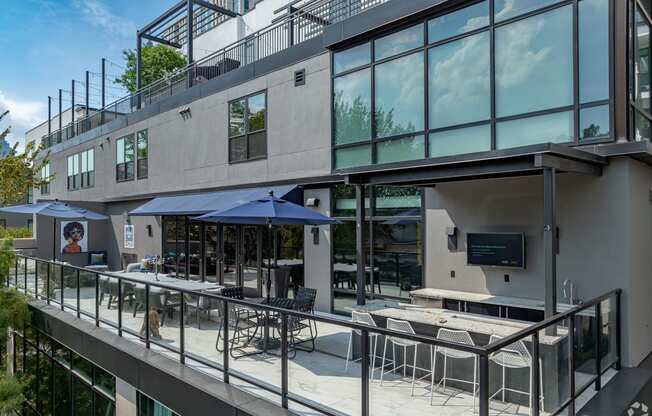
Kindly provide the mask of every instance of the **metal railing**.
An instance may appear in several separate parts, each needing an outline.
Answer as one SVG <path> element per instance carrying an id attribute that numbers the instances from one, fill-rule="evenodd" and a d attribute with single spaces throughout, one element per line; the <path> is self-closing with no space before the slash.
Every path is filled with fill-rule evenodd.
<path id="1" fill-rule="evenodd" d="M 153 104 L 202 83 L 321 35 L 325 27 L 344 20 L 384 3 L 390 0 L 314 0 L 282 19 L 252 34 L 150 84 L 135 92 L 81 118 L 74 123 L 43 137 L 42 142 L 47 148 L 66 140 L 74 136 L 94 129 L 102 125 Z"/>
<path id="2" fill-rule="evenodd" d="M 173 353 L 181 363 L 188 365 L 195 363 L 218 372 L 225 383 L 235 384 L 236 379 L 271 395 L 286 409 L 291 402 L 327 415 L 358 414 L 369 416 L 371 408 L 384 393 L 395 394 L 390 388 L 371 384 L 379 358 L 384 363 L 389 354 L 383 351 L 381 357 L 372 345 L 380 340 L 397 339 L 405 343 L 413 342 L 426 347 L 417 361 L 417 349 L 414 353 L 414 365 L 409 360 L 406 368 L 431 381 L 428 369 L 421 366 L 422 358 L 432 359 L 432 351 L 441 348 L 469 354 L 477 359 L 479 371 L 479 415 L 487 416 L 500 379 L 497 355 L 502 351 L 514 352 L 516 343 L 529 344 L 531 380 L 542 380 L 530 384 L 532 396 L 542 400 L 531 400 L 531 414 L 575 414 L 575 399 L 593 384 L 598 391 L 601 387 L 601 376 L 611 368 L 619 369 L 621 364 L 620 313 L 621 290 L 614 290 L 529 327 L 486 345 L 471 345 L 350 322 L 330 316 L 272 306 L 249 299 L 235 299 L 211 292 L 181 289 L 177 285 L 131 278 L 121 274 L 102 272 L 18 254 L 7 281 L 8 285 L 33 297 L 94 322 L 96 326 L 116 330 L 121 337 L 129 337 L 149 348 L 154 348 Z M 353 353 L 360 358 L 359 372 L 350 377 L 359 379 L 356 392 L 344 391 L 359 400 L 359 409 L 340 409 L 325 395 L 311 397 L 291 391 L 289 378 L 314 377 L 325 371 L 332 371 L 333 351 L 323 353 L 325 364 L 302 375 L 294 361 L 297 351 L 305 351 L 295 332 L 297 322 L 314 323 L 315 334 L 329 326 L 348 333 L 353 331 L 360 336 Z M 239 325 L 230 325 L 234 312 L 244 309 L 264 318 L 265 332 L 270 324 L 280 339 L 279 352 L 280 383 L 275 384 L 269 373 L 260 374 L 261 365 L 244 368 L 234 352 L 245 348 L 236 343 L 242 336 Z M 217 312 L 219 326 L 201 329 L 200 304 L 209 311 L 207 322 L 211 322 L 210 310 Z M 173 319 L 173 326 L 152 327 L 150 319 L 159 318 L 143 311 L 162 311 L 161 319 Z M 210 354 L 197 345 L 210 334 L 218 337 Z M 522 405 L 524 400 L 503 392 L 501 403 Z M 423 412 L 411 410 L 411 414 L 432 414 L 432 397 Z M 408 353 L 405 349 L 403 357 L 392 354 L 395 366 L 405 360 Z M 473 368 L 458 366 L 457 371 L 466 371 L 467 376 L 475 372 L 475 363 Z M 405 406 L 413 405 L 417 399 L 405 394 Z M 187 323 L 187 318 L 195 316 L 198 329 Z M 167 293 L 171 303 L 161 301 L 161 293 Z M 467 315 L 468 319 L 484 320 L 483 316 Z M 318 392 L 321 380 L 315 379 L 314 390 Z M 391 372 L 384 366 L 379 369 L 387 376 Z M 383 392 L 371 401 L 371 392 Z M 433 362 L 430 371 L 438 372 L 438 366 Z M 520 379 L 515 376 L 510 378 L 512 384 Z M 311 365 L 320 360 L 310 358 Z M 311 381 L 301 379 L 303 386 Z M 471 397 L 470 391 L 459 390 Z M 101 306 L 105 299 L 109 307 Z M 159 338 L 165 328 L 164 339 Z M 346 351 L 347 365 L 350 352 Z M 372 414 L 383 414 L 378 409 Z M 345 383 L 343 377 L 336 383 Z"/>

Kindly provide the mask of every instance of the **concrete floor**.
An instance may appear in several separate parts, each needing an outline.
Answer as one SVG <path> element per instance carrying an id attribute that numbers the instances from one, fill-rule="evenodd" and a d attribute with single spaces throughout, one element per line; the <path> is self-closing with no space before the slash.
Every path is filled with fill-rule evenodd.
<path id="1" fill-rule="evenodd" d="M 361 411 L 361 368 L 358 362 L 353 362 L 345 369 L 348 342 L 350 331 L 336 325 L 318 323 L 317 351 L 311 352 L 298 351 L 295 357 L 289 361 L 289 393 L 329 409 L 331 413 L 346 415 L 359 415 Z M 452 389 L 436 389 L 430 402 L 430 377 L 416 383 L 413 396 L 411 390 L 410 368 L 406 378 L 402 374 L 386 373 L 382 385 L 379 380 L 380 345 L 374 375 L 370 388 L 370 398 L 371 414 L 381 416 L 395 416 L 399 413 L 409 415 L 471 415 L 477 412 L 471 392 Z M 202 316 L 200 329 L 194 316 L 189 317 L 185 325 L 185 351 L 215 363 L 222 363 L 222 354 L 216 350 L 219 317 L 214 312 L 211 317 Z M 268 354 L 259 354 L 230 361 L 231 369 L 280 389 L 281 381 L 281 361 L 275 350 Z M 159 328 L 162 339 L 156 342 L 169 347 L 179 347 L 180 337 L 180 314 L 176 310 L 171 318 L 166 318 L 165 324 Z M 529 415 L 529 408 L 493 400 L 490 403 L 490 415 Z M 122 314 L 122 326 L 138 334 L 142 326 L 144 315 L 141 309 L 133 316 L 132 306 L 126 304 Z M 280 397 L 232 376 L 230 384 L 281 405 Z M 95 311 L 95 288 L 81 288 L 80 309 L 94 315 Z M 117 305 L 108 310 L 106 298 L 99 309 L 101 319 L 118 324 Z M 223 376 L 219 371 L 189 358 L 185 364 L 219 379 Z M 322 414 L 291 401 L 290 409 L 302 415 L 317 415 Z M 72 307 L 76 306 L 76 289 L 65 289 L 64 294 L 64 303 Z M 173 359 L 178 360 L 178 355 L 152 343 L 152 348 Z M 578 408 L 594 395 L 593 389 L 589 389 L 578 399 Z M 124 336 L 138 342 L 142 342 L 139 338 L 124 332 Z M 614 373 L 607 372 L 603 385 Z M 45 292 L 39 281 L 39 292 Z M 112 331 L 117 331 L 107 325 L 101 325 Z M 28 288 L 33 288 L 33 284 L 28 279 Z M 55 291 L 54 295 L 57 299 L 61 292 Z"/>

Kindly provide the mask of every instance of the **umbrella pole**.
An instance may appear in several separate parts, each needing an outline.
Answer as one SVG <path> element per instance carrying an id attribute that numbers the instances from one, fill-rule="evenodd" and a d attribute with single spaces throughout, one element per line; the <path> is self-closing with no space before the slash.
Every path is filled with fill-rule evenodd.
<path id="1" fill-rule="evenodd" d="M 267 278 L 267 303 L 269 304 L 270 300 L 271 282 L 271 267 L 272 257 L 271 254 L 268 258 L 267 271 L 268 271 Z M 272 227 L 270 222 L 269 226 L 268 233 L 270 237 L 271 235 Z M 269 236 L 268 238 L 268 243 L 271 243 L 270 238 Z"/>
<path id="2" fill-rule="evenodd" d="M 56 217 L 53 217 L 53 261 L 56 261 Z"/>

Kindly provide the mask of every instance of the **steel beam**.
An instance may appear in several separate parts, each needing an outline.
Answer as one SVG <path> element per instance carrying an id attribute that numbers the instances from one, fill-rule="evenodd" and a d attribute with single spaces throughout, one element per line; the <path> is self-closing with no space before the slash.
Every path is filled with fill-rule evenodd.
<path id="1" fill-rule="evenodd" d="M 554 168 L 559 171 L 577 173 L 595 176 L 602 176 L 602 166 L 584 162 L 582 161 L 569 159 L 555 156 L 548 154 L 536 154 L 534 164 L 537 167 L 546 168 L 544 167 Z"/>
<path id="2" fill-rule="evenodd" d="M 549 318 L 556 314 L 557 298 L 557 275 L 556 271 L 557 235 L 556 231 L 557 227 L 556 218 L 556 169 L 548 167 L 543 168 L 544 190 L 544 256 L 545 282 L 545 318 Z"/>
<path id="3" fill-rule="evenodd" d="M 187 46 L 187 54 L 188 64 L 192 64 L 194 61 L 193 53 L 194 23 L 194 0 L 187 0 Z"/>
<path id="4" fill-rule="evenodd" d="M 142 38 L 168 46 L 178 49 L 179 49 L 183 46 L 181 44 L 164 39 L 156 36 L 144 33 L 140 33 L 141 39 Z"/>
<path id="5" fill-rule="evenodd" d="M 232 17 L 236 17 L 240 15 L 234 11 L 225 8 L 217 5 L 212 4 L 202 0 L 193 0 L 194 4 L 195 4 L 202 7 L 210 9 L 221 14 L 228 15 L 226 16 Z"/>
<path id="6" fill-rule="evenodd" d="M 146 33 L 148 32 L 172 16 L 183 8 L 186 4 L 186 0 L 182 0 L 176 4 L 169 9 L 153 21 L 148 24 L 139 31 L 141 33 Z"/>

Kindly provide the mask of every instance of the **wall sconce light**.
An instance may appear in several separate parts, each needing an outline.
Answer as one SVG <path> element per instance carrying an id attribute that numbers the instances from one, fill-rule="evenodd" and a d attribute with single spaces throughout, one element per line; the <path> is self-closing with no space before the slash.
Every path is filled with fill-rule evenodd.
<path id="1" fill-rule="evenodd" d="M 446 233 L 448 241 L 448 247 L 449 251 L 456 251 L 457 249 L 458 243 L 457 232 L 457 228 L 453 226 L 454 227 L 447 227 L 446 229 Z"/>
<path id="2" fill-rule="evenodd" d="M 311 230 L 311 232 L 313 236 L 313 244 L 315 245 L 319 245 L 319 234 L 320 230 L 319 227 L 312 227 Z"/>
<path id="3" fill-rule="evenodd" d="M 153 231 L 152 226 L 153 225 L 149 224 L 147 225 L 146 226 L 147 236 L 150 237 L 154 236 L 153 235 Z"/>
<path id="4" fill-rule="evenodd" d="M 315 208 L 319 207 L 320 201 L 320 199 L 318 198 L 308 198 L 305 203 L 306 208 L 307 207 L 311 207 Z"/>

